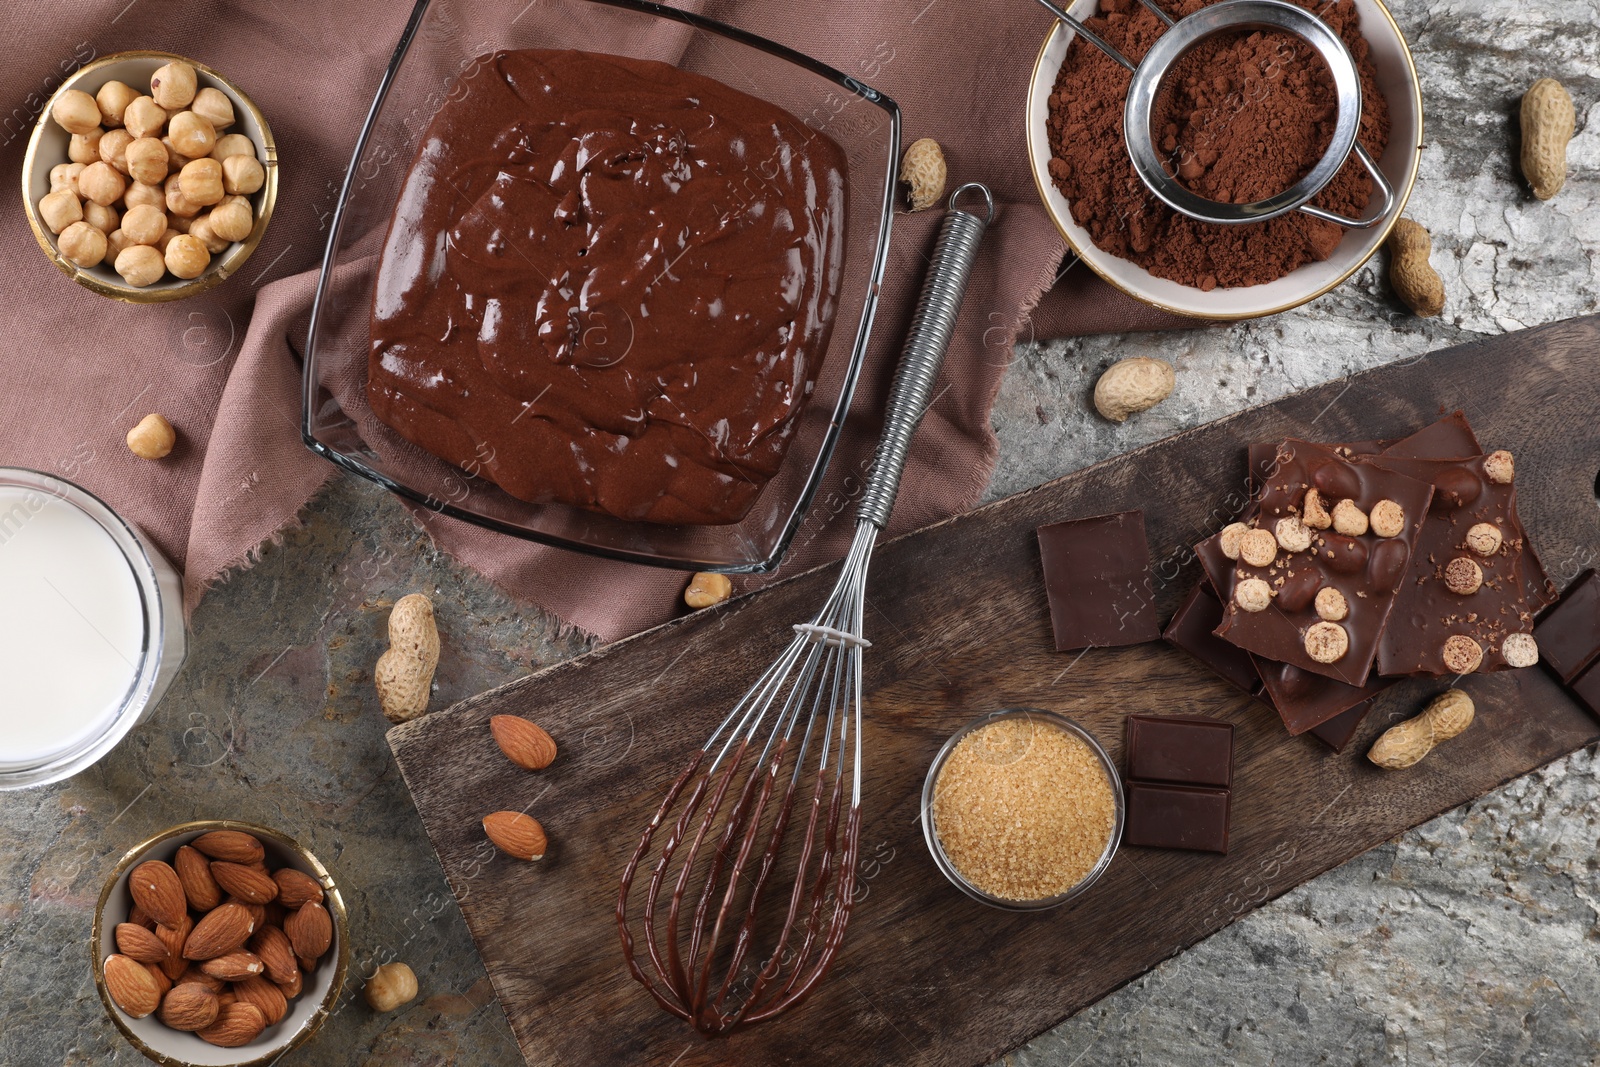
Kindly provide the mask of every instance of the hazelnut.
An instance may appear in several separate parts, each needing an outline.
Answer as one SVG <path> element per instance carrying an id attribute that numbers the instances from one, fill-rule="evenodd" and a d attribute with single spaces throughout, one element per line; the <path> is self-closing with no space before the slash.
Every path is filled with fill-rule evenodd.
<path id="1" fill-rule="evenodd" d="M 107 245 L 105 234 L 88 222 L 80 221 L 67 226 L 60 235 L 58 245 L 61 254 L 69 261 L 82 268 L 91 268 L 101 263 L 105 256 Z"/>
<path id="2" fill-rule="evenodd" d="M 1248 578 L 1238 582 L 1234 592 L 1235 603 L 1244 611 L 1253 613 L 1265 610 L 1272 602 L 1272 590 L 1267 582 L 1259 578 Z"/>
<path id="3" fill-rule="evenodd" d="M 148 415 L 126 434 L 128 446 L 138 457 L 154 460 L 163 458 L 170 454 L 176 442 L 175 430 L 167 419 L 156 412 Z"/>
<path id="4" fill-rule="evenodd" d="M 1254 567 L 1266 567 L 1271 565 L 1277 556 L 1278 544 L 1272 533 L 1261 529 L 1252 529 L 1240 536 L 1239 553 L 1244 562 Z"/>
<path id="5" fill-rule="evenodd" d="M 1307 490 L 1303 504 L 1303 524 L 1310 528 L 1321 530 L 1328 529 L 1332 524 L 1332 519 L 1321 498 L 1319 491 L 1314 487 Z"/>
<path id="6" fill-rule="evenodd" d="M 152 246 L 141 244 L 130 244 L 119 252 L 114 263 L 115 269 L 128 285 L 141 288 L 159 281 L 165 273 L 165 265 L 162 255 Z M 126 231 L 119 231 L 126 237 Z"/>
<path id="7" fill-rule="evenodd" d="M 1533 635 L 1528 633 L 1515 633 L 1507 636 L 1501 645 L 1501 653 L 1508 666 L 1515 668 L 1530 667 L 1537 663 L 1539 656 L 1537 644 Z"/>
<path id="8" fill-rule="evenodd" d="M 125 175 L 131 173 L 126 150 L 135 139 L 124 129 L 116 129 L 107 132 L 101 139 L 99 145 L 98 158 Z"/>
<path id="9" fill-rule="evenodd" d="M 94 96 L 101 115 L 103 125 L 114 128 L 122 126 L 124 113 L 126 106 L 139 96 L 139 92 L 121 81 L 113 80 L 105 83 Z"/>
<path id="10" fill-rule="evenodd" d="M 216 136 L 214 127 L 204 118 L 191 111 L 184 111 L 172 116 L 169 122 L 167 135 L 172 145 L 183 155 L 192 159 L 208 156 L 215 146 Z"/>
<path id="11" fill-rule="evenodd" d="M 1486 476 L 1493 482 L 1499 484 L 1511 484 L 1514 479 L 1514 460 L 1510 451 L 1498 450 L 1485 457 L 1483 465 Z"/>
<path id="12" fill-rule="evenodd" d="M 1315 611 L 1320 618 L 1332 622 L 1343 621 L 1348 615 L 1348 602 L 1342 593 L 1336 588 L 1329 586 L 1318 591 L 1314 603 Z"/>
<path id="13" fill-rule="evenodd" d="M 231 242 L 244 240 L 249 237 L 254 221 L 249 203 L 244 197 L 228 197 L 211 211 L 208 217 L 211 229 L 217 237 Z"/>
<path id="14" fill-rule="evenodd" d="M 255 144 L 248 136 L 236 133 L 224 135 L 218 138 L 215 146 L 210 154 L 212 158 L 221 161 L 230 156 L 237 155 L 248 155 L 255 158 L 256 152 Z"/>
<path id="15" fill-rule="evenodd" d="M 1334 622 L 1321 621 L 1314 624 L 1305 632 L 1304 645 L 1307 655 L 1316 662 L 1324 664 L 1334 663 L 1344 656 L 1348 650 L 1349 642 L 1348 635 L 1343 627 Z"/>
<path id="16" fill-rule="evenodd" d="M 1286 551 L 1292 553 L 1304 551 L 1311 546 L 1311 531 L 1297 517 L 1289 516 L 1278 520 L 1275 526 L 1276 541 Z"/>
<path id="17" fill-rule="evenodd" d="M 1363 535 L 1368 531 L 1369 523 L 1367 515 L 1351 500 L 1340 500 L 1335 505 L 1332 512 L 1332 525 L 1337 533 L 1352 537 Z"/>
<path id="18" fill-rule="evenodd" d="M 154 245 L 167 228 L 166 214 L 158 208 L 145 205 L 141 205 L 128 209 L 122 220 L 121 229 L 130 244 L 143 245 Z"/>
<path id="19" fill-rule="evenodd" d="M 120 228 L 107 233 L 107 249 L 104 260 L 114 264 L 116 259 L 123 249 L 132 245 Z"/>
<path id="20" fill-rule="evenodd" d="M 1482 585 L 1483 575 L 1480 566 L 1469 557 L 1461 556 L 1452 559 L 1445 567 L 1443 573 L 1443 581 L 1448 590 L 1459 595 L 1469 595 L 1476 592 Z"/>
<path id="21" fill-rule="evenodd" d="M 77 184 L 77 180 L 85 168 L 85 164 L 65 163 L 52 167 L 49 173 L 50 181 L 50 191 L 66 190 L 70 192 L 76 197 L 81 197 Z"/>
<path id="22" fill-rule="evenodd" d="M 1219 545 L 1226 558 L 1236 561 L 1239 557 L 1241 537 L 1251 529 L 1245 523 L 1235 522 L 1230 524 L 1220 532 Z"/>
<path id="23" fill-rule="evenodd" d="M 169 135 L 162 135 L 160 140 L 167 154 L 168 166 L 169 173 L 176 173 L 193 158 L 182 153 L 172 141 Z"/>
<path id="24" fill-rule="evenodd" d="M 52 233 L 59 235 L 70 225 L 83 219 L 82 206 L 77 196 L 68 189 L 62 188 L 47 194 L 39 201 L 38 210 L 41 219 Z"/>
<path id="25" fill-rule="evenodd" d="M 156 70 L 150 79 L 151 95 L 158 104 L 169 111 L 186 107 L 194 100 L 197 90 L 197 77 L 195 69 L 188 63 L 181 61 L 171 61 Z"/>
<path id="26" fill-rule="evenodd" d="M 130 183 L 124 195 L 124 203 L 126 207 L 149 206 L 165 210 L 167 200 L 159 183 L 146 183 L 135 181 Z"/>
<path id="27" fill-rule="evenodd" d="M 168 155 L 165 147 L 159 138 L 147 137 L 134 140 L 127 144 L 125 151 L 127 173 L 136 181 L 151 186 L 157 185 L 164 181 L 168 173 Z"/>
<path id="28" fill-rule="evenodd" d="M 237 155 L 226 157 L 222 162 L 224 189 L 230 195 L 249 195 L 258 191 L 264 183 L 265 174 L 264 169 L 255 156 Z"/>
<path id="29" fill-rule="evenodd" d="M 223 187 L 221 163 L 209 158 L 197 158 L 184 165 L 179 175 L 181 196 L 189 202 L 203 207 L 215 205 L 222 201 L 226 194 Z"/>
<path id="30" fill-rule="evenodd" d="M 84 221 L 98 230 L 103 234 L 107 234 L 119 227 L 120 223 L 120 214 L 113 208 L 97 204 L 91 201 L 83 205 Z"/>
<path id="31" fill-rule="evenodd" d="M 167 112 L 149 96 L 139 96 L 128 104 L 124 112 L 124 125 L 130 135 L 135 139 L 150 136 L 159 136 L 160 132 L 167 122 Z"/>
<path id="32" fill-rule="evenodd" d="M 1453 635 L 1444 642 L 1442 653 L 1443 661 L 1447 669 L 1458 674 L 1473 673 L 1482 662 L 1482 650 L 1476 641 L 1466 635 Z"/>
<path id="33" fill-rule="evenodd" d="M 86 134 L 101 126 L 101 115 L 95 99 L 81 90 L 72 89 L 61 93 L 52 104 L 51 115 L 58 125 L 72 134 Z"/>
<path id="34" fill-rule="evenodd" d="M 111 205 L 123 196 L 127 185 L 127 180 L 121 173 L 102 161 L 89 164 L 78 178 L 78 188 L 85 198 L 106 206 Z"/>
<path id="35" fill-rule="evenodd" d="M 209 217 L 203 216 L 190 220 L 175 220 L 186 222 L 188 226 L 187 232 L 201 241 L 205 246 L 210 254 L 219 254 L 227 249 L 232 242 L 217 237 L 211 228 Z"/>
<path id="36" fill-rule="evenodd" d="M 205 271 L 210 261 L 210 254 L 203 242 L 192 234 L 180 234 L 175 231 L 168 231 L 170 238 L 166 239 L 164 260 L 168 271 L 180 279 L 191 279 L 197 277 Z"/>
<path id="37" fill-rule="evenodd" d="M 170 215 L 168 217 L 168 227 L 173 230 L 180 233 L 187 233 L 191 232 L 192 224 L 198 219 L 194 218 L 186 218 Z"/>
<path id="38" fill-rule="evenodd" d="M 1491 523 L 1477 523 L 1467 530 L 1465 542 L 1467 548 L 1478 555 L 1486 557 L 1496 554 L 1502 546 L 1503 536 L 1499 528 Z"/>
<path id="39" fill-rule="evenodd" d="M 177 237 L 183 235 L 178 231 L 169 227 L 165 229 L 161 237 L 155 242 L 154 247 L 165 256 L 172 240 Z"/>
<path id="40" fill-rule="evenodd" d="M 371 1008 L 378 1012 L 389 1012 L 413 1000 L 418 994 L 418 984 L 414 972 L 404 963 L 393 962 L 381 965 L 367 981 L 364 990 L 364 997 Z"/>
<path id="41" fill-rule="evenodd" d="M 732 591 L 731 581 L 726 575 L 705 572 L 701 572 L 694 575 L 684 594 L 684 601 L 691 608 L 700 609 L 712 606 L 723 602 L 730 598 Z"/>
<path id="42" fill-rule="evenodd" d="M 1405 529 L 1405 513 L 1397 502 L 1388 499 L 1384 499 L 1377 502 L 1371 510 L 1369 517 L 1371 531 L 1379 537 L 1388 538 L 1397 536 Z"/>
<path id="43" fill-rule="evenodd" d="M 71 162 L 88 164 L 100 159 L 100 144 L 105 131 L 97 127 L 87 134 L 72 134 L 69 140 L 68 157 Z"/>
<path id="44" fill-rule="evenodd" d="M 180 175 L 175 173 L 169 175 L 164 182 L 164 189 L 166 209 L 170 214 L 187 218 L 193 217 L 202 210 L 202 205 L 195 204 L 188 200 L 182 193 L 180 185 Z"/>
<path id="45" fill-rule="evenodd" d="M 205 87 L 198 90 L 191 105 L 191 110 L 207 120 L 217 131 L 234 124 L 235 114 L 232 102 L 221 90 L 211 87 Z"/>

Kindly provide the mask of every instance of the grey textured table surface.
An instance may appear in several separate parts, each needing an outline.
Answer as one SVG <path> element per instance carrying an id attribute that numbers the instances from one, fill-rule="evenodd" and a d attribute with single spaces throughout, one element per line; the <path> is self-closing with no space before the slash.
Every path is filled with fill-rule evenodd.
<path id="1" fill-rule="evenodd" d="M 399 505 L 375 488 L 340 475 L 310 508 L 306 523 L 201 605 L 189 664 L 153 718 L 99 766 L 65 784 L 0 799 L 0 1065 L 144 1063 L 106 1021 L 85 962 L 89 919 L 106 870 L 129 844 L 176 821 L 227 814 L 293 830 L 338 873 L 347 891 L 358 968 L 398 957 L 417 970 L 423 994 L 402 1012 L 376 1017 L 358 1000 L 359 977 L 323 1033 L 283 1064 L 515 1064 L 521 1061 L 387 748 L 370 680 L 390 602 L 408 591 L 429 591 L 438 605 L 444 644 L 435 708 L 582 650 L 585 644 L 439 555 Z M 1033 1067 L 1103 1064 L 1600 1064 L 1600 792 L 1593 750 L 1577 754 L 1419 828 L 1269 904 L 1006 1058 Z M 1593 0 L 1402 0 L 1394 9 L 1416 52 L 1429 116 L 1429 144 L 1409 213 L 1430 229 L 1450 297 L 1441 319 L 1414 320 L 1392 299 L 1375 265 L 1312 306 L 1256 324 L 1184 333 L 1114 336 L 1020 347 L 994 410 L 1002 457 L 989 495 L 1002 496 L 1197 424 L 1329 379 L 1452 343 L 1595 311 L 1600 290 L 1600 129 L 1586 120 L 1600 93 L 1600 6 Z M 1565 81 L 1580 107 L 1567 189 L 1551 204 L 1533 202 L 1519 181 L 1510 148 L 1521 90 L 1545 74 Z M 1178 392 L 1161 407 L 1114 428 L 1086 410 L 1094 378 L 1113 359 L 1142 353 L 1178 364 Z"/>

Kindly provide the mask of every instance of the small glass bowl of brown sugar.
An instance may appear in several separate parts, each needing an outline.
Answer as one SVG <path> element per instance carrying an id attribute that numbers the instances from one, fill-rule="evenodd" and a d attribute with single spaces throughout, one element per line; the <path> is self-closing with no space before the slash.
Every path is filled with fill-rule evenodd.
<path id="1" fill-rule="evenodd" d="M 1040 709 L 1013 708 L 982 715 L 952 735 L 933 760 L 924 785 L 922 804 L 924 835 L 935 863 L 952 883 L 975 900 L 1009 910 L 1041 910 L 1061 905 L 1083 894 L 1107 869 L 1121 839 L 1124 817 L 1123 795 L 1117 771 L 1105 751 L 1090 734 L 1068 717 Z"/>

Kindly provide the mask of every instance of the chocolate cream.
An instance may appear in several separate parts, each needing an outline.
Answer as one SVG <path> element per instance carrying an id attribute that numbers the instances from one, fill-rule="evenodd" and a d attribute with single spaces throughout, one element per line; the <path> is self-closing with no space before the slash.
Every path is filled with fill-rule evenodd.
<path id="1" fill-rule="evenodd" d="M 582 52 L 526 50 L 485 54 L 469 66 L 430 125 L 404 184 L 383 250 L 372 317 L 368 396 L 377 416 L 416 445 L 529 501 L 580 505 L 628 520 L 719 525 L 740 520 L 781 465 L 831 333 L 844 245 L 846 162 L 838 145 L 776 106 L 699 75 L 656 62 Z"/>

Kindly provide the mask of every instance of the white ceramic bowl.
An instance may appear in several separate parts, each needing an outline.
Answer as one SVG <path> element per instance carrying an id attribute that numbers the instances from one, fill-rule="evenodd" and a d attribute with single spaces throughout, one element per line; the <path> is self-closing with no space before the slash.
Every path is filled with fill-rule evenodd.
<path id="1" fill-rule="evenodd" d="M 23 202 L 36 241 L 53 263 L 73 280 L 98 294 L 131 303 L 158 303 L 179 299 L 211 288 L 239 269 L 263 238 L 275 205 L 278 177 L 276 146 L 266 120 L 246 94 L 220 73 L 192 59 L 164 52 L 136 51 L 111 54 L 82 67 L 67 78 L 45 104 L 30 138 L 22 169 Z M 235 122 L 222 133 L 242 133 L 253 141 L 266 174 L 262 188 L 249 197 L 256 221 L 248 237 L 213 256 L 205 272 L 187 281 L 168 275 L 147 287 L 128 286 L 108 261 L 88 269 L 76 266 L 59 254 L 55 239 L 38 215 L 37 204 L 50 190 L 49 171 L 56 165 L 68 162 L 69 133 L 50 118 L 53 105 L 63 92 L 77 88 L 94 96 L 108 81 L 119 80 L 147 94 L 151 76 L 161 66 L 178 59 L 195 67 L 199 88 L 212 87 L 226 94 L 234 106 Z"/>
<path id="2" fill-rule="evenodd" d="M 1027 101 L 1026 128 L 1031 165 L 1043 201 L 1069 246 L 1089 268 L 1116 288 L 1145 303 L 1181 315 L 1210 320 L 1239 320 L 1277 313 L 1306 303 L 1341 284 L 1374 254 L 1402 214 L 1418 171 L 1423 125 L 1420 87 L 1408 45 L 1382 0 L 1354 0 L 1377 72 L 1377 84 L 1390 107 L 1391 133 L 1379 166 L 1395 190 L 1395 202 L 1382 221 L 1368 229 L 1350 229 L 1329 259 L 1304 266 L 1275 281 L 1261 285 L 1204 291 L 1153 275 L 1140 266 L 1098 249 L 1085 229 L 1074 222 L 1068 202 L 1049 176 L 1048 102 L 1066 52 L 1076 33 L 1058 20 L 1043 43 L 1034 68 Z M 1099 0 L 1076 0 L 1066 10 L 1082 20 L 1095 14 Z"/>
<path id="3" fill-rule="evenodd" d="M 230 820 L 202 820 L 174 826 L 131 848 L 117 864 L 102 892 L 94 917 L 90 960 L 99 994 L 111 1019 L 133 1045 L 155 1062 L 171 1067 L 264 1067 L 311 1038 L 337 1004 L 347 974 L 350 954 L 346 908 L 334 879 L 315 856 L 293 839 L 266 827 Z M 278 1024 L 268 1026 L 253 1042 L 232 1049 L 213 1046 L 191 1033 L 169 1029 L 154 1014 L 137 1020 L 115 1005 L 106 988 L 101 967 L 105 958 L 116 952 L 114 929 L 128 914 L 132 900 L 127 886 L 129 871 L 148 858 L 171 863 L 179 847 L 212 830 L 238 830 L 254 835 L 264 847 L 269 868 L 293 867 L 315 878 L 324 889 L 324 904 L 333 922 L 333 940 L 314 971 L 305 975 L 302 995 L 289 1002 L 288 1012 Z"/>

